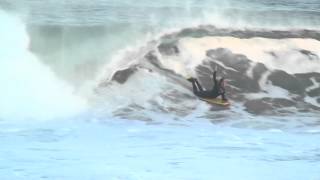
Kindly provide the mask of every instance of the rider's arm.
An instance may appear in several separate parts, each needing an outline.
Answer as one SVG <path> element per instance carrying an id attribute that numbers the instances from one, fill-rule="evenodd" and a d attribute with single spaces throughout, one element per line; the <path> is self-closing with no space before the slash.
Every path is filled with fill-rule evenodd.
<path id="1" fill-rule="evenodd" d="M 214 86 L 216 86 L 217 85 L 216 72 L 215 70 L 213 73 L 213 78 Z"/>

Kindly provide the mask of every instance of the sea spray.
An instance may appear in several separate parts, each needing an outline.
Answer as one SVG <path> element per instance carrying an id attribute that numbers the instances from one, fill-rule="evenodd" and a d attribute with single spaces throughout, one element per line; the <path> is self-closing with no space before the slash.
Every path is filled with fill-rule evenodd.
<path id="1" fill-rule="evenodd" d="M 74 89 L 64 82 L 55 77 L 55 74 L 46 66 L 39 62 L 37 58 L 28 50 L 29 38 L 25 30 L 25 24 L 16 17 L 10 16 L 0 11 L 0 19 L 2 23 L 0 35 L 0 82 L 1 86 L 0 91 L 0 118 L 5 120 L 8 119 L 33 119 L 42 120 L 67 117 L 74 115 L 84 110 L 86 106 L 86 101 L 82 98 L 74 94 Z"/>

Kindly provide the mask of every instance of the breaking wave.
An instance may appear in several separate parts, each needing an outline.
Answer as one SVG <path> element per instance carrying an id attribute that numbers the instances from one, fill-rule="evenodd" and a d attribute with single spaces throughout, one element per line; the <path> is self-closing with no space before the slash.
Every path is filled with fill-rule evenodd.
<path id="1" fill-rule="evenodd" d="M 99 99 L 114 116 L 125 118 L 152 120 L 147 113 L 153 112 L 178 117 L 187 117 L 201 109 L 201 113 L 197 116 L 212 119 L 222 116 L 234 116 L 239 113 L 258 115 L 280 116 L 310 113 L 318 113 L 320 109 L 320 62 L 319 55 L 320 49 L 319 32 L 310 30 L 284 30 L 280 31 L 270 30 L 253 30 L 221 29 L 210 26 L 202 26 L 193 28 L 183 29 L 178 32 L 166 34 L 133 51 L 126 51 L 127 55 L 115 60 L 120 63 L 105 75 L 96 89 Z M 190 76 L 197 77 L 206 89 L 212 88 L 211 74 L 214 69 L 218 69 L 218 73 L 227 79 L 227 94 L 233 105 L 228 111 L 217 107 L 211 107 L 200 101 L 192 94 L 191 86 L 185 79 Z"/>
<path id="2" fill-rule="evenodd" d="M 84 110 L 86 106 L 86 101 L 78 96 L 74 94 L 74 89 L 63 81 L 59 80 L 51 70 L 51 69 L 40 62 L 28 49 L 29 43 L 29 39 L 23 22 L 19 21 L 17 17 L 10 16 L 0 11 L 0 20 L 3 26 L 2 25 L 0 36 L 1 41 L 0 46 L 0 80 L 1 84 L 0 93 L 0 119 L 5 120 L 44 120 L 56 118 L 63 118 L 72 116 Z"/>
<path id="3" fill-rule="evenodd" d="M 23 22 L 1 12 L 0 16 L 5 28 L 0 29 L 3 40 L 1 44 L 3 55 L 1 65 L 1 90 L 0 116 L 4 119 L 17 118 L 49 118 L 64 117 L 85 111 L 89 102 L 95 115 L 102 118 L 113 117 L 151 121 L 157 119 L 171 119 L 202 118 L 211 120 L 232 119 L 241 115 L 252 118 L 256 115 L 271 116 L 303 115 L 307 114 L 313 117 L 320 110 L 320 44 L 317 18 L 309 18 L 305 25 L 300 17 L 298 22 L 291 22 L 286 26 L 283 20 L 290 16 L 283 10 L 277 10 L 263 25 L 256 19 L 250 21 L 251 9 L 234 11 L 228 7 L 223 8 L 223 12 L 215 11 L 211 14 L 201 14 L 195 18 L 189 14 L 195 14 L 196 9 L 181 8 L 189 19 L 176 16 L 165 24 L 160 23 L 170 8 L 157 8 L 151 19 L 140 22 L 141 17 L 125 18 L 131 12 L 125 12 L 123 21 L 115 23 L 112 19 L 102 19 L 106 15 L 104 11 L 92 18 L 89 10 L 84 12 L 88 19 L 80 19 L 84 15 L 77 11 L 74 20 L 63 3 L 59 17 L 47 15 L 54 12 L 47 11 L 35 14 L 28 10 L 22 12 L 28 12 Z M 212 86 L 210 75 L 214 69 L 218 69 L 218 75 L 227 78 L 227 94 L 233 105 L 228 109 L 212 106 L 200 101 L 193 95 L 190 83 L 185 79 L 190 76 L 197 77 L 207 90 Z M 298 13 L 304 14 L 308 17 L 318 17 L 317 13 L 308 9 L 306 13 L 300 9 Z M 108 6 L 111 16 L 117 18 L 112 12 L 121 11 L 115 7 Z M 241 13 L 241 18 L 236 21 L 233 28 L 232 18 Z M 9 9 L 24 9 L 9 3 Z M 279 27 L 267 24 L 273 22 L 277 18 Z M 16 30 L 17 37 L 12 35 L 12 29 Z M 206 13 L 211 10 L 202 7 Z M 34 6 L 26 4 L 27 9 Z M 172 11 L 178 11 L 174 5 Z M 279 18 L 279 13 L 286 18 Z M 264 14 L 259 11 L 260 17 Z M 152 11 L 152 7 L 146 10 Z M 139 39 L 134 40 L 133 36 Z"/>

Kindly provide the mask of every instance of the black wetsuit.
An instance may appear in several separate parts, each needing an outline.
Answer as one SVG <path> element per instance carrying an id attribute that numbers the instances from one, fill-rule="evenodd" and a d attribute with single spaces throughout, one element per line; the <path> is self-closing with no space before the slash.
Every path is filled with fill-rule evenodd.
<path id="1" fill-rule="evenodd" d="M 203 98 L 215 98 L 221 95 L 223 100 L 227 100 L 225 96 L 225 90 L 223 85 L 222 84 L 224 80 L 222 77 L 219 81 L 219 82 L 217 81 L 216 76 L 216 72 L 214 72 L 213 75 L 213 82 L 214 84 L 212 90 L 203 90 L 203 89 L 197 79 L 194 79 L 191 81 L 193 86 L 193 91 L 196 96 Z"/>

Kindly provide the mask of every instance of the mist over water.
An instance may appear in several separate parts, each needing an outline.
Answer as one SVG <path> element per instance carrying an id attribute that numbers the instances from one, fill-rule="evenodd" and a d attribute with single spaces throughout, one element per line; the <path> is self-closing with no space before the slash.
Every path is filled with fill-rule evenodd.
<path id="1" fill-rule="evenodd" d="M 1 118 L 6 120 L 27 119 L 45 120 L 55 118 L 60 118 L 71 114 L 78 113 L 85 107 L 86 101 L 83 99 L 73 94 L 74 92 L 73 87 L 69 85 L 65 82 L 58 79 L 49 67 L 47 67 L 38 60 L 37 57 L 28 50 L 29 38 L 24 24 L 15 17 L 11 17 L 2 12 L 0 13 L 1 21 L 4 25 L 1 30 L 0 40 L 1 39 L 0 53 L 1 59 L 1 74 L 0 78 L 2 87 L 0 91 L 1 99 L 0 105 L 1 111 Z"/>

